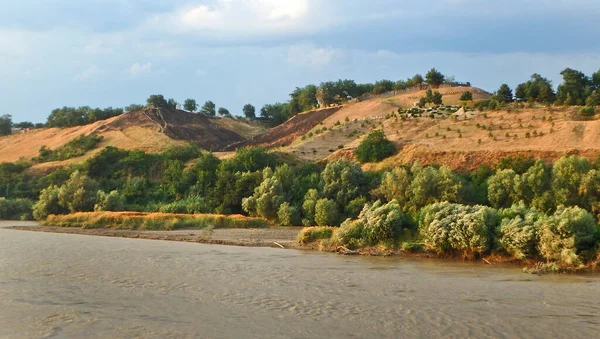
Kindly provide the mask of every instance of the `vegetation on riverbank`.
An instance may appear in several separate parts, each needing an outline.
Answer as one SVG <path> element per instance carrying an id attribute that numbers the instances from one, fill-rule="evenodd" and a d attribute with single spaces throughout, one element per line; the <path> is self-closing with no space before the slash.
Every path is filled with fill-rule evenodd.
<path id="1" fill-rule="evenodd" d="M 299 243 L 307 247 L 330 251 L 353 251 L 379 247 L 388 251 L 425 252 L 441 256 L 471 259 L 490 257 L 503 258 L 528 264 L 538 262 L 531 271 L 574 271 L 597 266 L 600 255 L 600 228 L 590 213 L 579 207 L 568 207 L 560 206 L 554 213 L 545 214 L 535 209 L 526 207 L 523 203 L 504 209 L 497 210 L 493 208 L 478 205 L 472 206 L 442 202 L 426 206 L 416 214 L 405 214 L 395 200 L 386 204 L 378 201 L 371 205 L 367 204 L 356 220 L 347 220 L 339 228 L 331 229 L 319 227 L 309 227 L 302 230 L 298 238 Z"/>
<path id="2" fill-rule="evenodd" d="M 135 212 L 82 212 L 64 215 L 49 215 L 42 223 L 49 226 L 92 228 L 129 229 L 152 230 L 197 229 L 208 228 L 260 228 L 267 227 L 268 223 L 263 219 L 247 217 L 239 215 L 194 214 L 151 213 Z"/>

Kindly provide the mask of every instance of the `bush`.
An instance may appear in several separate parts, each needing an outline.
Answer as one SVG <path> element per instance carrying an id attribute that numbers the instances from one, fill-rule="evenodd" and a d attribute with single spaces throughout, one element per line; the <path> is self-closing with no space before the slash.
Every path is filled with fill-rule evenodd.
<path id="1" fill-rule="evenodd" d="M 59 190 L 58 196 L 61 206 L 66 207 L 71 212 L 80 212 L 93 211 L 97 198 L 98 184 L 95 180 L 91 179 L 86 175 L 78 171 L 74 171 L 70 178 Z"/>
<path id="2" fill-rule="evenodd" d="M 53 161 L 61 161 L 84 155 L 89 151 L 95 148 L 99 142 L 103 139 L 103 137 L 95 134 L 89 135 L 82 135 L 70 141 L 66 144 L 54 150 L 51 150 L 42 145 L 38 156 L 32 159 L 36 162 L 41 163 Z"/>
<path id="3" fill-rule="evenodd" d="M 315 221 L 317 225 L 322 226 L 330 226 L 337 225 L 339 216 L 338 207 L 335 201 L 326 198 L 322 198 L 317 201 L 315 207 Z"/>
<path id="4" fill-rule="evenodd" d="M 33 202 L 28 199 L 7 199 L 3 197 L 0 197 L 0 220 L 33 220 L 32 210 Z"/>
<path id="5" fill-rule="evenodd" d="M 498 216 L 496 211 L 488 207 L 482 206 L 469 206 L 458 204 L 453 204 L 446 202 L 442 202 L 425 207 L 421 212 L 419 223 L 419 233 L 422 237 L 427 248 L 439 253 L 460 252 L 469 257 L 489 252 L 493 248 L 493 244 L 495 229 L 498 224 Z"/>
<path id="6" fill-rule="evenodd" d="M 287 202 L 285 202 L 280 205 L 278 212 L 278 219 L 279 225 L 284 226 L 290 226 L 298 224 L 298 211 L 296 207 L 292 206 Z"/>
<path id="7" fill-rule="evenodd" d="M 592 258 L 595 254 L 598 243 L 598 236 L 600 231 L 592 215 L 588 212 L 578 207 L 565 207 L 561 206 L 551 217 L 540 219 L 539 226 L 541 233 L 540 237 L 539 250 L 543 257 L 550 261 L 558 261 L 562 267 L 576 267 L 581 265 L 584 260 Z"/>
<path id="8" fill-rule="evenodd" d="M 297 241 L 301 244 L 307 244 L 313 242 L 317 240 L 326 239 L 330 239 L 333 235 L 336 228 L 334 227 L 320 226 L 315 227 L 306 227 L 301 230 L 297 237 Z"/>
<path id="9" fill-rule="evenodd" d="M 376 130 L 372 132 L 363 140 L 355 151 L 355 155 L 361 163 L 370 162 L 376 162 L 384 159 L 392 155 L 395 150 L 394 144 L 386 138 L 384 132 L 380 130 Z"/>
<path id="10" fill-rule="evenodd" d="M 383 242 L 394 241 L 399 238 L 404 228 L 410 228 L 409 218 L 401 212 L 403 211 L 395 200 L 384 205 L 380 200 L 371 205 L 366 205 L 360 214 L 357 220 L 353 221 L 349 219 L 344 222 L 336 234 L 336 240 L 341 244 L 351 247 L 373 246 Z"/>
<path id="11" fill-rule="evenodd" d="M 97 191 L 97 202 L 94 207 L 94 211 L 121 211 L 125 210 L 126 198 L 117 191 L 114 190 L 107 194 L 103 191 Z"/>
<path id="12" fill-rule="evenodd" d="M 528 209 L 522 202 L 521 204 L 510 207 L 512 208 L 500 210 L 499 213 L 503 218 L 500 226 L 499 243 L 502 249 L 511 255 L 518 259 L 535 258 L 538 254 L 537 248 L 539 241 L 539 226 L 536 222 L 544 216 L 538 211 L 534 209 Z"/>
<path id="13" fill-rule="evenodd" d="M 596 110 L 595 107 L 591 106 L 588 106 L 580 108 L 579 113 L 579 115 L 588 117 L 596 114 Z"/>
<path id="14" fill-rule="evenodd" d="M 52 185 L 42 190 L 39 197 L 38 201 L 34 204 L 33 209 L 33 215 L 36 220 L 42 220 L 47 219 L 48 215 L 55 214 L 59 214 L 68 213 L 68 210 L 61 205 L 59 201 L 59 187 Z"/>
<path id="15" fill-rule="evenodd" d="M 162 204 L 158 206 L 158 211 L 162 213 L 196 214 L 207 213 L 211 212 L 211 207 L 205 198 L 197 197 L 184 199 L 178 200 L 171 203 L 166 204 Z"/>

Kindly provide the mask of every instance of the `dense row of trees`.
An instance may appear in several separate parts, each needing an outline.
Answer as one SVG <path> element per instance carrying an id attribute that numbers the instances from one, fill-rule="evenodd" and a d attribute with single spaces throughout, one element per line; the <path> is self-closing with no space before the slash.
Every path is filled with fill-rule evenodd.
<path id="1" fill-rule="evenodd" d="M 87 124 L 117 116 L 123 113 L 123 108 L 115 108 L 109 107 L 104 109 L 96 108 L 92 108 L 88 106 L 82 106 L 77 108 L 73 107 L 68 107 L 58 108 L 52 111 L 47 120 L 47 127 L 67 127 L 78 126 Z"/>
<path id="2" fill-rule="evenodd" d="M 35 200 L 43 189 L 53 185 L 59 188 L 66 183 L 75 171 L 98 184 L 87 198 L 94 201 L 83 205 L 93 209 L 98 189 L 107 194 L 122 195 L 128 209 L 140 210 L 159 210 L 160 206 L 179 201 L 178 209 L 184 211 L 188 203 L 194 211 L 226 213 L 246 213 L 267 218 L 274 222 L 337 225 L 348 217 L 356 217 L 366 202 L 380 200 L 385 202 L 396 201 L 405 213 L 413 214 L 428 205 L 440 202 L 487 205 L 496 208 L 507 208 L 518 203 L 542 212 L 553 213 L 559 205 L 580 207 L 596 214 L 600 209 L 600 176 L 598 166 L 582 158 L 566 157 L 549 166 L 542 162 L 516 158 L 502 161 L 497 172 L 485 167 L 471 173 L 457 173 L 446 167 L 414 165 L 410 167 L 400 167 L 384 172 L 363 172 L 358 165 L 344 161 L 339 161 L 322 166 L 314 164 L 293 165 L 284 163 L 274 155 L 260 148 L 239 149 L 233 158 L 221 161 L 209 153 L 201 154 L 195 146 L 173 149 L 160 154 L 147 154 L 142 151 L 127 151 L 108 147 L 81 165 L 75 165 L 57 170 L 43 177 L 32 177 L 26 170 L 29 165 L 23 162 L 0 164 L 0 194 L 9 199 L 23 198 Z M 185 164 L 193 158 L 195 164 L 190 167 Z M 47 191 L 46 196 L 55 196 Z"/>

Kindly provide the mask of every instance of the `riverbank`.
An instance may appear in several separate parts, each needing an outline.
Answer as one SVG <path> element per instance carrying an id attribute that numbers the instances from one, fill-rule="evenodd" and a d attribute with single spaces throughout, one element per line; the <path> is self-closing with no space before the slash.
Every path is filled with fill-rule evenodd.
<path id="1" fill-rule="evenodd" d="M 109 237 L 132 238 L 141 239 L 158 240 L 211 244 L 238 246 L 265 247 L 280 248 L 299 248 L 300 246 L 296 241 L 296 237 L 301 228 L 299 227 L 283 227 L 251 229 L 224 229 L 202 230 L 193 229 L 187 230 L 158 231 L 148 230 L 118 230 L 106 228 L 86 229 L 78 227 L 65 227 L 34 225 L 30 226 L 18 225 L 8 227 L 11 229 L 27 231 L 73 234 Z"/>

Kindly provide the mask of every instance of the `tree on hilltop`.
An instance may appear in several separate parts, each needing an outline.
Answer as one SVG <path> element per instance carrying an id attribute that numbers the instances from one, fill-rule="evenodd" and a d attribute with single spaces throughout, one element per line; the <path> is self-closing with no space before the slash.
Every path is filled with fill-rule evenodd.
<path id="1" fill-rule="evenodd" d="M 494 96 L 496 100 L 505 103 L 514 101 L 513 100 L 513 93 L 509 86 L 506 84 L 502 84 Z"/>
<path id="2" fill-rule="evenodd" d="M 428 84 L 433 87 L 438 87 L 442 84 L 444 83 L 445 77 L 441 72 L 434 68 L 433 68 L 426 74 L 425 78 Z"/>
<path id="3" fill-rule="evenodd" d="M 215 116 L 216 114 L 216 107 L 215 103 L 209 100 L 208 102 L 207 100 L 200 110 L 200 113 L 211 116 Z"/>
<path id="4" fill-rule="evenodd" d="M 166 99 L 165 99 L 163 95 L 159 94 L 155 94 L 157 95 L 151 95 L 147 100 L 147 107 L 153 107 L 158 108 L 167 107 L 168 104 Z"/>
<path id="5" fill-rule="evenodd" d="M 218 110 L 218 114 L 222 116 L 231 116 L 230 112 L 225 108 L 221 107 Z"/>
<path id="6" fill-rule="evenodd" d="M 7 114 L 0 116 L 0 136 L 10 135 L 12 132 L 12 116 Z"/>
<path id="7" fill-rule="evenodd" d="M 243 108 L 243 112 L 246 118 L 252 119 L 256 118 L 256 110 L 254 106 L 250 104 L 246 104 Z"/>
<path id="8" fill-rule="evenodd" d="M 198 105 L 195 99 L 187 99 L 184 102 L 184 104 L 183 108 L 188 111 L 193 112 L 194 112 L 198 109 Z"/>

